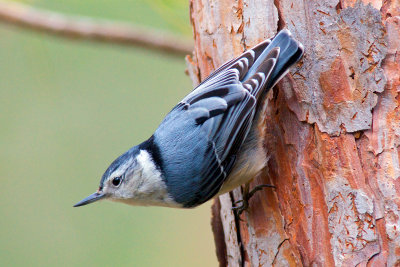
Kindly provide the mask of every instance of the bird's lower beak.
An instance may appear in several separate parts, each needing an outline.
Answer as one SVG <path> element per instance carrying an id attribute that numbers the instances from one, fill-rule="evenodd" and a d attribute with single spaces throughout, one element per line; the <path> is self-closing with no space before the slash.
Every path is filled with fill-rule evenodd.
<path id="1" fill-rule="evenodd" d="M 94 202 L 104 198 L 107 195 L 102 193 L 96 192 L 85 198 L 73 206 L 73 207 L 77 207 L 86 205 Z"/>

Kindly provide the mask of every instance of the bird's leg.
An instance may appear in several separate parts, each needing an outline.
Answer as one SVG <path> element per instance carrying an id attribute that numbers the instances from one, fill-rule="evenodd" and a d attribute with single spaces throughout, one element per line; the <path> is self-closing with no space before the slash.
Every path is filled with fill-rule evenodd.
<path id="1" fill-rule="evenodd" d="M 248 192 L 247 198 L 248 200 L 258 191 L 264 188 L 272 188 L 276 189 L 277 188 L 273 185 L 267 184 L 260 184 L 262 185 L 258 185 L 253 188 L 250 192 Z"/>
<path id="2" fill-rule="evenodd" d="M 245 196 L 247 196 L 249 192 L 249 183 L 246 183 L 244 188 L 243 193 L 242 199 L 235 202 L 234 201 L 234 205 L 236 206 L 232 207 L 232 209 L 239 218 L 240 216 L 243 212 L 245 210 L 248 208 L 248 198 L 247 200 Z M 240 204 L 241 202 L 241 205 L 237 205 Z"/>
<path id="3" fill-rule="evenodd" d="M 254 187 L 251 191 L 249 190 L 250 184 L 248 183 L 246 183 L 243 191 L 243 195 L 242 199 L 237 201 L 233 204 L 235 204 L 235 207 L 232 208 L 236 215 L 240 217 L 240 216 L 249 206 L 249 201 L 250 199 L 255 193 L 263 188 L 267 188 L 265 187 L 272 188 L 277 188 L 273 185 L 265 184 L 258 185 Z M 236 205 L 240 203 L 242 204 L 239 206 L 237 206 Z"/>

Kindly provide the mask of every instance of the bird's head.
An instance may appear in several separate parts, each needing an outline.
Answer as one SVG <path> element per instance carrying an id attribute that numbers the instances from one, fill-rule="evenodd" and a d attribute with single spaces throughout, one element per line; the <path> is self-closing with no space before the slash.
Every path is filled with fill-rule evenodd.
<path id="1" fill-rule="evenodd" d="M 99 200 L 106 199 L 121 202 L 132 205 L 140 205 L 175 206 L 175 203 L 169 195 L 167 191 L 167 187 L 162 177 L 162 175 L 157 165 L 154 161 L 150 153 L 145 149 L 143 149 L 139 146 L 135 146 L 120 156 L 110 165 L 102 176 L 98 190 L 73 206 L 77 207 L 89 204 Z"/>

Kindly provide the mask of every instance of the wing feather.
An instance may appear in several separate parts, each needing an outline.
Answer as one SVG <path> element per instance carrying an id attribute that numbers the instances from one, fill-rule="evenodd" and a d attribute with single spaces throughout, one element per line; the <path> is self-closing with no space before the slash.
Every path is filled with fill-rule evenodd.
<path id="1" fill-rule="evenodd" d="M 302 51 L 301 45 L 291 37 L 287 31 L 282 31 L 272 40 L 266 40 L 240 56 L 224 64 L 214 72 L 189 94 L 168 114 L 155 133 L 155 137 L 159 146 L 165 146 L 160 149 L 164 162 L 164 174 L 170 192 L 176 201 L 187 207 L 192 207 L 200 204 L 208 200 L 218 192 L 232 168 L 240 148 L 250 131 L 257 106 L 257 101 L 281 76 L 286 70 L 301 57 Z M 280 61 L 283 54 L 285 59 Z"/>

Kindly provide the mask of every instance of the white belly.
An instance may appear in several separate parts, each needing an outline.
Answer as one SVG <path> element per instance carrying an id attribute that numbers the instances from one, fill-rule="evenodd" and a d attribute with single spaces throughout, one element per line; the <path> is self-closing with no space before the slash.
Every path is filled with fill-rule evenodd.
<path id="1" fill-rule="evenodd" d="M 260 122 L 257 118 L 257 122 L 252 125 L 252 127 L 241 148 L 236 161 L 231 172 L 227 178 L 225 182 L 218 193 L 218 195 L 228 192 L 239 186 L 248 182 L 255 178 L 261 171 L 265 167 L 268 160 L 266 152 L 263 146 L 264 133 L 265 127 L 262 118 Z"/>

